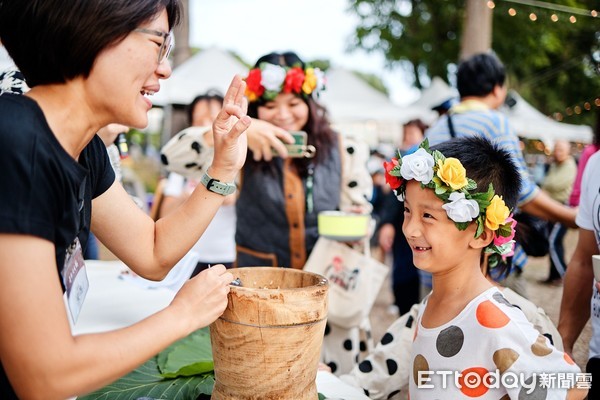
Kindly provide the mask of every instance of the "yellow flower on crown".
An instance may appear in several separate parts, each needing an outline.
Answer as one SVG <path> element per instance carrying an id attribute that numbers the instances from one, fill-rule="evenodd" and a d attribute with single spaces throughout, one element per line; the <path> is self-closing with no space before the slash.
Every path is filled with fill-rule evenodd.
<path id="1" fill-rule="evenodd" d="M 450 157 L 443 160 L 438 160 L 438 166 L 437 175 L 440 179 L 454 190 L 459 190 L 466 186 L 468 182 L 465 169 L 459 160 L 455 158 Z"/>
<path id="2" fill-rule="evenodd" d="M 509 208 L 505 204 L 504 200 L 499 195 L 494 195 L 489 205 L 486 209 L 486 218 L 485 225 L 490 229 L 495 231 L 500 227 L 498 226 L 505 224 L 507 219 L 509 218 L 510 212 Z"/>
<path id="3" fill-rule="evenodd" d="M 317 86 L 317 76 L 315 75 L 314 68 L 309 67 L 305 71 L 305 79 L 302 86 L 302 91 L 307 94 L 311 94 Z"/>

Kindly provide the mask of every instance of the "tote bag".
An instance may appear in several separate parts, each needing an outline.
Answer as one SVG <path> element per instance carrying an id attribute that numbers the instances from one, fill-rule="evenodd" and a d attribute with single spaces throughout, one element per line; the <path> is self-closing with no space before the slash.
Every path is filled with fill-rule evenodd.
<path id="1" fill-rule="evenodd" d="M 329 298 L 328 321 L 336 325 L 346 328 L 358 327 L 363 319 L 368 316 L 385 279 L 389 271 L 389 267 L 366 255 L 342 243 L 328 239 L 320 236 L 303 270 L 323 275 L 329 282 Z"/>

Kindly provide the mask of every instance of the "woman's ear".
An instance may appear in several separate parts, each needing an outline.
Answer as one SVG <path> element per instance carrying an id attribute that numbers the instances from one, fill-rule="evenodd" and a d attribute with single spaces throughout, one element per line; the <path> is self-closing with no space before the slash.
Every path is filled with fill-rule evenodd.
<path id="1" fill-rule="evenodd" d="M 472 248 L 478 249 L 482 249 L 486 247 L 494 240 L 494 235 L 495 237 L 494 231 L 493 231 L 487 227 L 485 227 L 482 233 L 479 237 L 475 238 L 472 239 L 470 243 L 469 243 Z"/>

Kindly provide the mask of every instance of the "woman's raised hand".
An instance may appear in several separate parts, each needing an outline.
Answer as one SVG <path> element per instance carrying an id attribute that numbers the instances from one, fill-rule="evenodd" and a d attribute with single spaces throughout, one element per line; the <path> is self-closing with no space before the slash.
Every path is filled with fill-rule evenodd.
<path id="1" fill-rule="evenodd" d="M 251 123 L 251 118 L 246 115 L 247 109 L 247 100 L 244 96 L 246 87 L 246 83 L 237 74 L 233 79 L 224 97 L 223 106 L 213 123 L 214 151 L 214 157 L 210 174 L 213 177 L 225 182 L 232 182 L 244 163 L 247 151 L 247 139 L 244 133 Z"/>
<path id="2" fill-rule="evenodd" d="M 281 158 L 286 158 L 288 154 L 284 142 L 294 144 L 294 139 L 290 133 L 283 129 L 266 121 L 254 119 L 251 128 L 247 131 L 248 141 L 248 148 L 252 151 L 253 159 L 256 161 L 264 160 L 269 162 L 273 157 L 273 148 Z"/>

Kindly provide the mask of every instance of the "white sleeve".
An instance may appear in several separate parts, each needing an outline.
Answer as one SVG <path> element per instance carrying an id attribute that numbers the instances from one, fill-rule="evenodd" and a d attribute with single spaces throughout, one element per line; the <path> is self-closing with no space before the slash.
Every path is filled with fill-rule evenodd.
<path id="1" fill-rule="evenodd" d="M 593 193 L 591 192 L 598 189 L 598 183 L 594 184 L 594 179 L 599 179 L 598 170 L 600 167 L 600 152 L 597 152 L 591 156 L 586 165 L 582 176 L 580 202 L 575 223 L 581 228 L 592 231 L 594 230 L 592 212 L 593 200 L 597 193 Z"/>
<path id="2" fill-rule="evenodd" d="M 163 195 L 168 196 L 178 197 L 182 194 L 185 183 L 185 179 L 182 175 L 172 172 L 168 176 L 167 181 L 163 190 Z"/>

